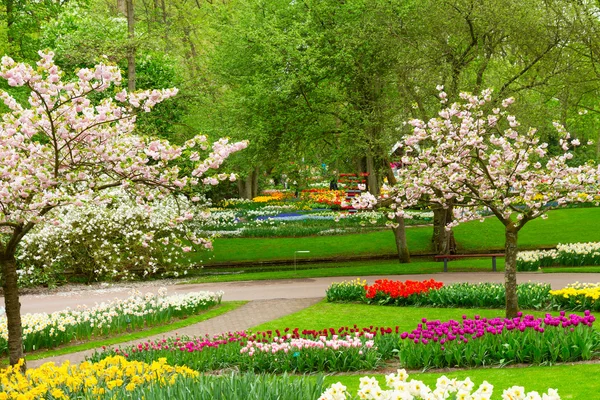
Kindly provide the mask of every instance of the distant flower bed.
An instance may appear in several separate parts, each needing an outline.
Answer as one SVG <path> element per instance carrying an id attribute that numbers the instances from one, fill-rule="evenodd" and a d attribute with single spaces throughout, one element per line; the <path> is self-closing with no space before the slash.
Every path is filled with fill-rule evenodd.
<path id="1" fill-rule="evenodd" d="M 556 249 L 550 250 L 528 251 L 519 252 L 517 256 L 517 270 L 522 271 L 536 271 L 540 268 L 554 266 L 587 266 L 600 265 L 600 243 L 591 243 L 582 243 L 558 244 Z"/>
<path id="2" fill-rule="evenodd" d="M 380 280 L 369 286 L 364 280 L 356 279 L 357 280 L 332 283 L 326 292 L 327 300 L 331 302 L 361 302 L 369 304 L 390 305 L 409 305 L 443 307 L 492 308 L 501 308 L 505 306 L 505 290 L 503 284 L 485 283 L 474 284 L 464 283 L 458 283 L 445 286 L 440 282 L 432 280 L 420 282 Z M 519 297 L 519 303 L 523 308 L 536 309 L 551 308 L 550 284 L 526 283 L 517 285 L 517 293 Z"/>
<path id="3" fill-rule="evenodd" d="M 311 201 L 316 203 L 323 204 L 330 206 L 340 206 L 345 198 L 347 193 L 343 190 L 337 190 L 321 189 L 314 188 L 302 190 L 301 194 L 301 198 Z"/>
<path id="4" fill-rule="evenodd" d="M 180 295 L 166 296 L 166 288 L 161 288 L 158 296 L 151 293 L 142 296 L 139 292 L 134 292 L 130 298 L 102 303 L 91 308 L 80 307 L 76 310 L 69 309 L 50 314 L 44 313 L 22 315 L 23 337 L 24 351 L 32 351 L 44 348 L 51 348 L 77 340 L 88 340 L 93 337 L 123 333 L 128 330 L 135 330 L 150 326 L 166 324 L 177 318 L 183 318 L 200 312 L 220 303 L 224 292 L 199 292 Z M 0 354 L 8 352 L 8 334 L 6 316 L 1 316 L 0 321 Z"/>
<path id="5" fill-rule="evenodd" d="M 421 381 L 412 379 L 408 380 L 409 376 L 403 368 L 386 376 L 386 384 L 389 390 L 383 390 L 375 378 L 364 377 L 360 378 L 360 385 L 356 397 L 347 392 L 347 388 L 339 382 L 332 385 L 320 396 L 318 400 L 371 399 L 375 400 L 394 399 L 426 399 L 435 400 L 456 399 L 489 400 L 493 393 L 493 385 L 485 381 L 474 391 L 475 385 L 469 378 L 462 380 L 450 379 L 445 376 L 439 377 L 434 390 Z M 513 400 L 561 400 L 556 389 L 550 389 L 542 395 L 537 392 L 526 393 L 524 387 L 514 386 L 503 391 L 502 398 Z"/>

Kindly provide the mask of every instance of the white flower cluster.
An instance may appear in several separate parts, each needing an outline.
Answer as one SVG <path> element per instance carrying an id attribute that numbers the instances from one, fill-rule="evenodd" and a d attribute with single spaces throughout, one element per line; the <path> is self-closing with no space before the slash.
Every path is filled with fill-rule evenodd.
<path id="1" fill-rule="evenodd" d="M 33 285 L 51 282 L 55 275 L 67 271 L 85 276 L 90 280 L 111 279 L 130 279 L 135 274 L 146 276 L 162 271 L 184 273 L 187 259 L 184 255 L 194 249 L 211 247 L 210 241 L 195 234 L 190 230 L 195 217 L 201 220 L 206 213 L 199 213 L 200 207 L 183 198 L 163 197 L 142 206 L 123 193 L 114 200 L 98 204 L 90 203 L 79 206 L 71 205 L 53 210 L 53 224 L 38 224 L 22 241 L 17 255 L 21 285 Z"/>
<path id="2" fill-rule="evenodd" d="M 248 210 L 245 214 L 249 217 L 276 215 L 286 212 L 294 211 L 298 208 L 293 205 L 280 205 L 282 206 L 274 205 L 267 205 L 259 209 L 253 210 Z"/>
<path id="3" fill-rule="evenodd" d="M 600 242 L 590 242 L 588 243 L 580 243 L 558 244 L 556 249 L 533 251 L 527 251 L 519 252 L 517 256 L 517 266 L 523 268 L 527 266 L 533 267 L 527 269 L 532 269 L 556 264 L 565 266 L 590 265 L 600 265 Z"/>
<path id="4" fill-rule="evenodd" d="M 357 394 L 358 398 L 368 400 L 443 400 L 451 398 L 466 400 L 490 400 L 494 387 L 485 380 L 473 393 L 474 384 L 468 377 L 464 380 L 450 379 L 445 376 L 438 378 L 435 389 L 431 389 L 421 381 L 412 379 L 408 382 L 408 375 L 404 369 L 400 369 L 396 373 L 386 375 L 386 383 L 390 390 L 382 390 L 376 378 L 370 377 L 360 377 L 360 386 Z M 503 391 L 502 400 L 560 400 L 559 395 L 555 389 L 549 389 L 547 393 L 541 395 L 534 391 L 526 393 L 523 387 L 515 386 Z M 327 389 L 318 400 L 344 400 L 351 398 L 344 385 L 338 382 Z"/>
<path id="5" fill-rule="evenodd" d="M 30 313 L 22 315 L 23 337 L 25 342 L 30 335 L 56 336 L 69 331 L 76 330 L 78 325 L 86 325 L 93 329 L 110 329 L 117 319 L 124 320 L 136 317 L 155 319 L 158 313 L 171 314 L 175 311 L 188 310 L 192 312 L 200 307 L 220 303 L 224 292 L 197 292 L 185 294 L 166 296 L 166 288 L 161 288 L 158 295 L 149 292 L 143 295 L 135 290 L 128 299 L 116 299 L 112 301 L 99 303 L 90 308 L 86 306 L 77 306 L 76 310 L 68 309 L 52 313 Z M 8 340 L 8 333 L 6 316 L 0 316 L 0 339 Z"/>
<path id="6" fill-rule="evenodd" d="M 236 215 L 236 212 L 231 210 L 218 210 L 214 211 L 212 210 L 202 222 L 202 228 L 211 230 L 216 229 L 223 227 L 231 227 L 236 225 L 240 222 Z"/>
<path id="7" fill-rule="evenodd" d="M 596 283 L 581 283 L 577 281 L 577 282 L 569 284 L 568 284 L 563 288 L 566 289 L 584 290 L 587 289 L 596 289 L 600 287 L 600 282 Z"/>

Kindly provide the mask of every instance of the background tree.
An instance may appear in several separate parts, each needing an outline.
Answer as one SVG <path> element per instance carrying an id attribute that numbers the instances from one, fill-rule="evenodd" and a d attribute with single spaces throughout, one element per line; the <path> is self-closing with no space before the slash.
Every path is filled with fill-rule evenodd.
<path id="1" fill-rule="evenodd" d="M 206 136 L 198 136 L 180 146 L 171 145 L 167 141 L 134 135 L 135 111 L 148 112 L 159 102 L 176 94 L 175 89 L 151 90 L 131 93 L 112 88 L 122 82 L 118 67 L 101 64 L 92 69 L 82 69 L 77 72 L 77 79 L 70 82 L 62 82 L 63 72 L 53 63 L 53 53 L 42 53 L 36 69 L 7 57 L 2 58 L 0 75 L 11 86 L 22 86 L 30 89 L 29 102 L 30 108 L 25 108 L 6 92 L 0 92 L 0 97 L 11 111 L 3 115 L 0 130 L 0 263 L 6 308 L 10 363 L 14 364 L 23 357 L 21 324 L 15 253 L 20 242 L 37 224 L 54 223 L 51 211 L 64 206 L 108 201 L 116 192 L 105 189 L 121 187 L 137 202 L 143 204 L 200 183 L 215 184 L 220 180 L 228 179 L 230 175 L 207 176 L 208 170 L 218 168 L 229 154 L 245 147 L 245 142 L 229 143 L 225 138 L 215 142 L 207 158 L 202 160 L 199 154 L 210 147 Z M 195 164 L 190 176 L 181 176 L 180 169 L 174 162 L 182 158 L 188 159 Z M 194 215 L 183 215 L 175 218 L 173 224 L 188 219 Z M 105 95 L 98 100 L 91 101 L 93 95 Z"/>

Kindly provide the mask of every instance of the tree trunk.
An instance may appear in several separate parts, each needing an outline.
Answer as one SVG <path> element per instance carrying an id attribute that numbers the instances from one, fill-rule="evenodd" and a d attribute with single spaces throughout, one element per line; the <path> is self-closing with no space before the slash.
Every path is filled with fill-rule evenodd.
<path id="1" fill-rule="evenodd" d="M 514 226 L 508 225 L 505 229 L 505 280 L 506 302 L 506 318 L 512 318 L 516 317 L 519 311 L 517 291 L 516 266 L 517 251 L 518 231 Z"/>
<path id="2" fill-rule="evenodd" d="M 433 207 L 434 220 L 433 221 L 433 232 L 432 241 L 436 254 L 456 254 L 456 243 L 453 230 L 446 230 L 446 226 L 453 221 L 453 207 L 451 206 L 447 208 L 439 207 Z"/>
<path id="3" fill-rule="evenodd" d="M 259 168 L 257 167 L 256 166 L 252 172 L 251 189 L 252 198 L 256 197 L 258 194 L 258 184 L 259 172 Z"/>
<path id="4" fill-rule="evenodd" d="M 117 0 L 117 12 L 122 14 L 126 16 L 127 12 L 126 0 Z"/>
<path id="5" fill-rule="evenodd" d="M 367 176 L 368 190 L 373 196 L 379 196 L 379 185 L 377 177 L 377 172 L 375 166 L 374 160 L 372 155 L 366 155 L 366 171 L 369 175 Z"/>
<path id="6" fill-rule="evenodd" d="M 9 44 L 13 43 L 15 38 L 14 37 L 13 27 L 15 19 L 14 8 L 14 0 L 7 0 L 6 3 L 7 28 L 7 40 Z"/>
<path id="7" fill-rule="evenodd" d="M 410 254 L 408 248 L 406 239 L 405 222 L 403 217 L 396 216 L 395 219 L 397 226 L 392 228 L 395 238 L 396 245 L 398 253 L 399 263 L 410 263 Z"/>
<path id="8" fill-rule="evenodd" d="M 0 266 L 2 270 L 2 276 L 3 280 L 2 285 L 4 292 L 5 309 L 7 321 L 8 337 L 9 360 L 11 365 L 17 364 L 20 359 L 24 358 L 22 336 L 22 330 L 19 295 L 18 288 L 18 280 L 16 261 L 13 253 L 9 254 L 4 254 L 0 255 Z M 23 364 L 23 370 L 25 370 L 25 364 Z"/>
<path id="9" fill-rule="evenodd" d="M 252 184 L 253 180 L 252 173 L 250 173 L 245 177 L 244 182 L 244 195 L 243 195 L 245 199 L 252 199 Z"/>
<path id="10" fill-rule="evenodd" d="M 128 36 L 128 48 L 127 52 L 128 72 L 128 90 L 131 92 L 135 91 L 136 85 L 135 57 L 136 50 L 134 41 L 135 35 L 134 27 L 135 25 L 133 0 L 126 0 L 127 14 Z"/>
<path id="11" fill-rule="evenodd" d="M 238 194 L 239 198 L 241 198 L 245 199 L 245 189 L 245 179 L 238 178 L 236 181 L 237 183 L 238 190 Z"/>
<path id="12" fill-rule="evenodd" d="M 165 0 L 161 0 L 161 6 L 164 35 L 163 39 L 164 39 L 165 46 L 169 45 L 169 31 L 167 22 L 167 14 Z M 169 48 L 165 47 L 165 52 L 168 50 L 168 49 Z"/>

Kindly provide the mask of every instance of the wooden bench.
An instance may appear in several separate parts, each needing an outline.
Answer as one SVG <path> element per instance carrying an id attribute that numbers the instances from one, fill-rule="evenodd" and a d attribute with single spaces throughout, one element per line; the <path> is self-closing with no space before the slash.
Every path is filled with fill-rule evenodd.
<path id="1" fill-rule="evenodd" d="M 449 260 L 452 260 L 464 258 L 477 258 L 492 257 L 492 271 L 496 273 L 496 257 L 503 257 L 506 255 L 503 253 L 498 253 L 494 254 L 463 254 L 441 255 L 437 255 L 433 258 L 437 261 L 444 260 L 444 267 L 443 271 L 448 272 L 447 264 Z"/>

